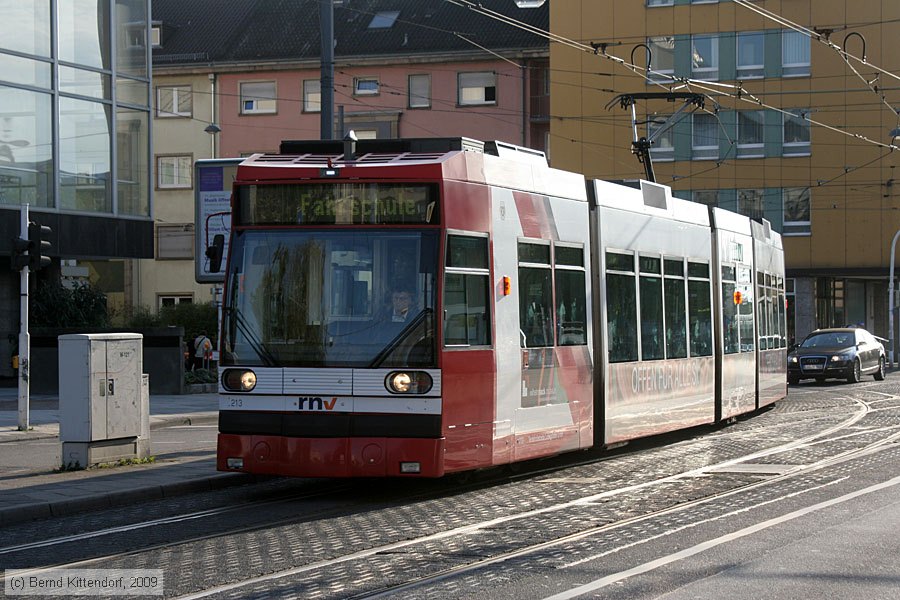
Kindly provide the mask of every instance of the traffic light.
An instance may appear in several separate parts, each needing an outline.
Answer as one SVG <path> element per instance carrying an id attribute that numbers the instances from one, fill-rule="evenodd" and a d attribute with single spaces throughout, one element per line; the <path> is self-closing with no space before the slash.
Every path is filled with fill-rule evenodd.
<path id="1" fill-rule="evenodd" d="M 13 270 L 19 271 L 28 265 L 31 271 L 36 271 L 50 264 L 51 260 L 48 254 L 52 246 L 49 238 L 52 233 L 52 228 L 29 221 L 28 227 L 27 240 L 20 237 L 13 238 L 13 253 L 11 260 Z"/>
<path id="2" fill-rule="evenodd" d="M 51 264 L 51 260 L 48 255 L 52 246 L 49 238 L 52 233 L 51 227 L 45 225 L 41 225 L 33 222 L 29 222 L 28 233 L 30 247 L 29 252 L 29 266 L 32 271 L 36 271 Z"/>
<path id="3" fill-rule="evenodd" d="M 11 263 L 13 271 L 21 271 L 24 267 L 29 265 L 30 256 L 26 253 L 31 249 L 31 241 L 18 237 L 13 238 L 13 254 L 11 258 Z"/>

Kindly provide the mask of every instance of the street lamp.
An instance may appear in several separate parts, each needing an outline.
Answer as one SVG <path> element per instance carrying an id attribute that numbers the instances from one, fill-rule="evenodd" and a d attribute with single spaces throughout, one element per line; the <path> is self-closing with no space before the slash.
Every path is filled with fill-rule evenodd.
<path id="1" fill-rule="evenodd" d="M 896 352 L 895 343 L 894 326 L 895 296 L 894 285 L 895 251 L 897 242 L 900 237 L 900 230 L 898 230 L 893 237 L 891 247 L 889 285 L 889 336 L 890 358 L 891 367 L 894 367 Z"/>
<path id="2" fill-rule="evenodd" d="M 890 255 L 889 294 L 889 333 L 890 363 L 893 368 L 896 355 L 894 327 L 894 312 L 896 307 L 894 286 L 895 254 L 896 244 L 900 235 L 900 229 L 895 234 L 892 240 Z M 890 133 L 892 147 L 894 142 L 900 135 L 900 127 L 893 129 Z"/>
<path id="3" fill-rule="evenodd" d="M 221 133 L 221 129 L 216 123 L 212 122 L 205 127 L 204 131 L 210 135 L 211 145 L 210 158 L 216 158 L 216 134 Z"/>

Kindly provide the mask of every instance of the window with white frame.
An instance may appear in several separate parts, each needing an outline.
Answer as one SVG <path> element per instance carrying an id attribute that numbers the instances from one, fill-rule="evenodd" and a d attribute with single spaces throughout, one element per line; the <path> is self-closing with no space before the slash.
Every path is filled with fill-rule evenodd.
<path id="1" fill-rule="evenodd" d="M 151 28 L 151 42 L 152 48 L 161 48 L 161 25 L 153 25 Z"/>
<path id="2" fill-rule="evenodd" d="M 786 188 L 782 190 L 783 210 L 783 236 L 809 236 L 811 232 L 810 187 L 802 188 Z"/>
<path id="3" fill-rule="evenodd" d="M 810 48 L 811 44 L 810 37 L 800 32 L 792 30 L 784 30 L 782 33 L 782 73 L 784 77 L 805 76 L 810 76 Z"/>
<path id="4" fill-rule="evenodd" d="M 194 247 L 194 225 L 189 224 L 168 224 L 164 225 L 160 224 L 156 226 L 157 242 L 157 246 L 156 259 L 161 260 L 188 259 L 193 259 L 194 255 L 193 251 Z"/>
<path id="5" fill-rule="evenodd" d="M 371 95 L 379 95 L 379 79 L 376 77 L 355 77 L 353 80 L 353 94 L 358 96 Z"/>
<path id="6" fill-rule="evenodd" d="M 269 114 L 277 112 L 276 91 L 276 84 L 273 80 L 263 82 L 246 82 L 240 83 L 240 90 L 241 114 Z"/>
<path id="7" fill-rule="evenodd" d="M 666 124 L 668 119 L 668 115 L 653 115 L 648 117 L 647 121 L 648 131 L 648 139 L 652 139 L 652 144 L 650 150 L 653 160 L 664 161 L 669 161 L 674 160 L 674 129 L 671 123 Z M 665 124 L 667 128 L 660 132 L 660 130 Z M 658 137 L 653 138 L 654 134 Z"/>
<path id="8" fill-rule="evenodd" d="M 313 80 L 303 80 L 303 103 L 302 108 L 303 112 L 321 112 L 321 82 L 318 78 Z"/>
<path id="9" fill-rule="evenodd" d="M 647 0 L 647 7 L 660 6 L 671 6 L 674 4 L 674 0 Z"/>
<path id="10" fill-rule="evenodd" d="M 755 110 L 751 111 L 738 111 L 738 133 L 737 156 L 747 158 L 764 156 L 764 111 L 760 110 Z"/>
<path id="11" fill-rule="evenodd" d="M 737 77 L 741 79 L 760 78 L 764 77 L 764 48 L 765 34 L 762 32 L 739 32 L 736 37 L 736 49 Z"/>
<path id="12" fill-rule="evenodd" d="M 764 189 L 743 189 L 737 191 L 737 212 L 752 219 L 761 220 L 764 216 Z"/>
<path id="13" fill-rule="evenodd" d="M 659 37 L 650 37 L 647 44 L 649 48 L 648 63 L 648 73 L 651 80 L 656 81 L 672 81 L 674 73 L 674 60 L 675 38 L 671 36 L 661 36 Z"/>
<path id="14" fill-rule="evenodd" d="M 718 158 L 719 144 L 719 126 L 717 116 L 712 114 L 699 112 L 692 115 L 692 159 L 714 159 Z"/>
<path id="15" fill-rule="evenodd" d="M 411 108 L 429 108 L 431 105 L 431 76 L 428 74 L 414 74 L 408 76 L 408 106 Z"/>
<path id="16" fill-rule="evenodd" d="M 161 118 L 180 117 L 192 117 L 192 87 L 189 85 L 179 85 L 177 86 L 161 86 L 157 87 L 157 109 L 156 116 Z"/>
<path id="17" fill-rule="evenodd" d="M 156 156 L 157 174 L 157 189 L 190 189 L 192 186 L 192 155 L 165 155 L 167 156 Z"/>
<path id="18" fill-rule="evenodd" d="M 810 153 L 810 126 L 807 116 L 807 111 L 802 109 L 796 109 L 787 113 L 783 113 L 783 143 L 782 152 L 783 156 L 808 156 Z"/>
<path id="19" fill-rule="evenodd" d="M 467 72 L 465 73 L 458 73 L 458 101 L 459 105 L 475 105 L 496 104 L 497 98 L 496 90 L 497 80 L 496 72 Z"/>
<path id="20" fill-rule="evenodd" d="M 193 295 L 189 294 L 160 294 L 157 296 L 158 300 L 158 309 L 176 306 L 180 304 L 193 304 Z"/>
<path id="21" fill-rule="evenodd" d="M 704 80 L 717 80 L 719 76 L 719 39 L 717 34 L 709 35 L 693 35 L 691 39 L 692 47 L 692 77 Z"/>
<path id="22" fill-rule="evenodd" d="M 692 192 L 692 200 L 697 203 L 714 207 L 718 206 L 719 190 L 697 190 Z"/>

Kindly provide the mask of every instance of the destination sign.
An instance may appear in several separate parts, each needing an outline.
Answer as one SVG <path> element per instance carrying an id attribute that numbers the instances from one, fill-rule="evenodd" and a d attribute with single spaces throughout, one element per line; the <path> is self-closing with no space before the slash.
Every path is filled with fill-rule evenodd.
<path id="1" fill-rule="evenodd" d="M 413 224 L 437 224 L 439 213 L 437 209 L 438 190 L 436 184 L 404 183 L 315 183 L 248 185 L 238 187 L 237 221 L 243 225 Z"/>

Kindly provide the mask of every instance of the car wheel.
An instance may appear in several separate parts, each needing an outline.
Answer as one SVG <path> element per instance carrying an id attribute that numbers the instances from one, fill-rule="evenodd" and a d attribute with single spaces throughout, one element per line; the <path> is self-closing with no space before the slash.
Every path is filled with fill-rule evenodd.
<path id="1" fill-rule="evenodd" d="M 883 381 L 885 378 L 885 361 L 884 357 L 879 357 L 879 367 L 874 375 L 874 379 L 878 381 Z"/>
<path id="2" fill-rule="evenodd" d="M 847 380 L 850 383 L 858 383 L 861 379 L 861 367 L 859 359 L 855 359 L 853 363 L 852 369 L 850 375 L 848 375 Z"/>
<path id="3" fill-rule="evenodd" d="M 798 385 L 800 381 L 800 380 L 799 376 L 793 375 L 788 375 L 787 382 L 788 380 L 788 384 L 793 385 Z"/>

